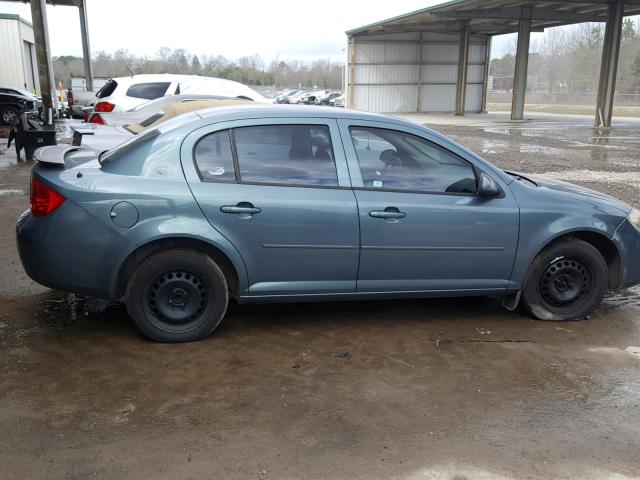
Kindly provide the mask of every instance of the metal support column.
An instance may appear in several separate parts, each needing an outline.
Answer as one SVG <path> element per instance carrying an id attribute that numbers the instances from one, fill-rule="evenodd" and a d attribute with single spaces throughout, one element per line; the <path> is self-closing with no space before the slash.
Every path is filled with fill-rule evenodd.
<path id="1" fill-rule="evenodd" d="M 514 79 L 511 114 L 511 120 L 523 120 L 526 87 L 531 25 L 531 10 L 529 7 L 521 8 L 521 17 L 519 21 Z"/>
<path id="2" fill-rule="evenodd" d="M 354 36 L 349 37 L 349 67 L 348 69 L 349 73 L 348 77 L 349 81 L 348 83 L 347 108 L 354 108 L 355 100 L 354 96 L 355 94 L 355 81 L 356 59 L 356 41 Z"/>
<path id="3" fill-rule="evenodd" d="M 483 80 L 482 98 L 481 105 L 481 112 L 486 114 L 487 110 L 487 97 L 489 84 L 489 75 L 491 56 L 491 47 L 492 37 L 488 36 L 486 39 L 485 54 L 485 64 Z"/>
<path id="4" fill-rule="evenodd" d="M 456 87 L 456 93 L 455 116 L 464 116 L 465 112 L 466 90 L 467 84 L 468 62 L 469 54 L 470 34 L 469 21 L 465 19 L 462 23 L 462 28 L 460 33 L 457 80 Z"/>
<path id="5" fill-rule="evenodd" d="M 621 1 L 615 4 L 609 4 L 604 38 L 600 73 L 595 122 L 595 127 L 611 127 L 612 115 L 618 62 L 620 49 L 622 28 L 624 12 L 624 5 Z"/>
<path id="6" fill-rule="evenodd" d="M 84 74 L 85 74 L 86 90 L 90 92 L 93 91 L 93 73 L 91 59 L 91 54 L 87 22 L 86 0 L 78 0 L 78 4 L 80 20 L 81 35 L 83 52 Z"/>
<path id="7" fill-rule="evenodd" d="M 51 62 L 49 37 L 48 32 L 45 0 L 30 0 L 37 62 L 45 125 L 52 125 L 54 112 L 52 95 L 54 84 L 52 63 Z"/>
<path id="8" fill-rule="evenodd" d="M 417 54 L 418 56 L 417 75 L 417 79 L 416 112 L 419 113 L 421 112 L 422 90 L 422 78 L 423 56 L 423 32 L 419 33 Z"/>

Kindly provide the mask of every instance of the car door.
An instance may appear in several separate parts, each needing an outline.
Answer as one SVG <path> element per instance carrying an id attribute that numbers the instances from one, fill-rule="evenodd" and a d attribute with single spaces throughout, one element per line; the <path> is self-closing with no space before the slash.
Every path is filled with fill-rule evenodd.
<path id="1" fill-rule="evenodd" d="M 462 150 L 453 151 L 435 136 L 431 138 L 422 130 L 379 122 L 363 122 L 340 120 L 340 127 L 359 210 L 361 233 L 361 252 L 357 291 L 452 291 L 469 290 L 488 291 L 504 289 L 508 284 L 517 246 L 519 218 L 518 207 L 506 185 L 502 185 L 502 195 L 498 198 L 482 198 L 477 195 L 476 178 L 481 166 L 473 165 Z"/>
<path id="2" fill-rule="evenodd" d="M 350 187 L 347 167 L 335 119 L 282 119 L 278 118 L 224 122 L 197 130 L 186 138 L 181 150 L 184 171 L 195 198 L 212 226 L 232 242 L 244 260 L 250 283 L 248 295 L 260 296 L 354 292 L 356 285 L 359 245 L 358 212 L 354 194 Z"/>

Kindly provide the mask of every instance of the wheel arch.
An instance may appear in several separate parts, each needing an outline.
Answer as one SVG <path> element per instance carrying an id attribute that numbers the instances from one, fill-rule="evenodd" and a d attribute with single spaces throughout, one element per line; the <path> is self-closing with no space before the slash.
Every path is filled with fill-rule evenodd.
<path id="1" fill-rule="evenodd" d="M 169 249 L 189 249 L 203 252 L 215 261 L 223 272 L 229 289 L 233 297 L 239 296 L 239 292 L 243 287 L 244 280 L 239 271 L 239 267 L 235 265 L 228 254 L 223 251 L 220 247 L 200 239 L 189 237 L 163 237 L 148 242 L 139 246 L 128 255 L 122 263 L 118 271 L 115 285 L 117 297 L 122 298 L 126 293 L 129 279 L 138 265 L 150 256 L 161 251 Z"/>
<path id="2" fill-rule="evenodd" d="M 603 257 L 607 265 L 608 273 L 608 289 L 616 289 L 621 283 L 621 277 L 622 273 L 620 253 L 614 241 L 599 231 L 581 229 L 571 231 L 564 232 L 551 239 L 538 250 L 531 260 L 525 278 L 525 283 L 529 276 L 531 265 L 540 253 L 551 245 L 560 241 L 573 238 L 581 240 L 596 248 Z"/>

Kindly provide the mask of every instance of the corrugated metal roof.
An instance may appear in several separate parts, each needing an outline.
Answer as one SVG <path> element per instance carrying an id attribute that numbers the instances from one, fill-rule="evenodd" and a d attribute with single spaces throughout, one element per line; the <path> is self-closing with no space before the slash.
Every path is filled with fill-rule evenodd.
<path id="1" fill-rule="evenodd" d="M 464 22 L 469 21 L 471 32 L 476 34 L 493 35 L 516 32 L 520 18 L 532 18 L 532 30 L 539 31 L 549 27 L 586 22 L 601 22 L 606 21 L 608 6 L 617 3 L 617 0 L 545 0 L 539 1 L 517 0 L 454 0 L 448 2 L 411 12 L 347 31 L 348 35 L 365 35 L 370 33 L 414 31 L 456 31 L 461 29 Z M 625 15 L 640 15 L 640 0 L 622 0 L 625 4 Z"/>

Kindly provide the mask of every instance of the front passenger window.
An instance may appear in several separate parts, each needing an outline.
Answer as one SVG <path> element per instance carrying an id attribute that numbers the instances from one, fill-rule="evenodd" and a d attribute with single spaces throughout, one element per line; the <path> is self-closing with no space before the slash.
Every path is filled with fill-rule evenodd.
<path id="1" fill-rule="evenodd" d="M 378 128 L 362 127 L 352 127 L 350 131 L 365 188 L 432 193 L 470 194 L 477 193 L 477 184 L 474 170 L 470 163 L 451 152 L 429 141 L 405 132 Z"/>

